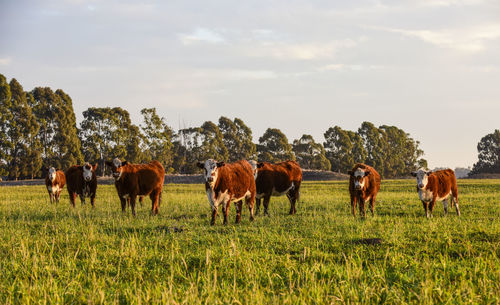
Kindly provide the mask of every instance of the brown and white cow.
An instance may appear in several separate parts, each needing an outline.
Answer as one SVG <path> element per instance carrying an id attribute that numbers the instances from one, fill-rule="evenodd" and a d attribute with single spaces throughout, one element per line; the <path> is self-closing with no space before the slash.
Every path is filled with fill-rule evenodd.
<path id="1" fill-rule="evenodd" d="M 448 199 L 451 194 L 451 202 L 455 207 L 458 217 L 460 213 L 458 201 L 458 191 L 456 179 L 454 172 L 450 169 L 436 171 L 434 172 L 420 169 L 411 173 L 417 179 L 417 191 L 422 202 L 425 212 L 427 218 L 432 217 L 432 214 L 435 203 L 438 200 L 443 202 L 444 212 L 446 215 L 448 212 Z"/>
<path id="2" fill-rule="evenodd" d="M 51 203 L 55 202 L 59 202 L 60 197 L 63 187 L 65 186 L 66 180 L 64 172 L 60 170 L 53 167 L 49 167 L 51 168 L 47 168 L 48 173 L 45 179 L 45 184 L 48 191 Z"/>
<path id="3" fill-rule="evenodd" d="M 85 197 L 90 197 L 92 206 L 94 209 L 95 205 L 95 200 L 97 185 L 97 178 L 95 172 L 97 167 L 97 163 L 93 165 L 87 163 L 84 165 L 75 165 L 69 168 L 65 173 L 67 184 L 68 193 L 70 198 L 70 202 L 74 208 L 75 206 L 75 200 L 77 195 L 79 195 L 82 205 L 85 205 Z"/>
<path id="4" fill-rule="evenodd" d="M 271 196 L 281 196 L 286 194 L 290 203 L 290 209 L 289 214 L 291 215 L 296 213 L 296 203 L 299 199 L 300 195 L 300 188 L 302 180 L 302 170 L 297 162 L 290 160 L 273 164 L 266 162 L 257 162 L 252 160 L 250 162 L 253 168 L 256 182 L 256 213 L 257 215 L 260 207 L 261 200 L 263 197 L 264 215 L 268 215 L 268 208 Z"/>
<path id="5" fill-rule="evenodd" d="M 115 182 L 116 189 L 121 202 L 122 211 L 124 212 L 128 202 L 129 204 L 133 215 L 136 216 L 135 209 L 136 198 L 138 197 L 141 202 L 143 197 L 148 195 L 152 201 L 152 214 L 157 216 L 161 198 L 162 190 L 164 182 L 165 172 L 164 168 L 161 163 L 155 160 L 147 164 L 133 164 L 116 158 L 111 161 L 106 161 L 106 165 L 110 166 Z"/>
<path id="6" fill-rule="evenodd" d="M 231 202 L 236 202 L 236 218 L 235 223 L 240 223 L 241 217 L 243 198 L 250 211 L 250 221 L 254 221 L 254 208 L 256 188 L 252 167 L 247 160 L 243 160 L 232 163 L 217 162 L 211 158 L 203 162 L 198 162 L 197 166 L 204 169 L 205 186 L 207 195 L 212 211 L 211 225 L 214 225 L 219 206 L 222 206 L 222 210 L 224 217 L 224 224 L 226 224 Z"/>
<path id="7" fill-rule="evenodd" d="M 354 217 L 356 214 L 356 204 L 359 203 L 359 208 L 360 216 L 365 217 L 365 203 L 369 200 L 371 214 L 374 215 L 374 208 L 376 197 L 380 188 L 381 180 L 379 173 L 372 167 L 358 162 L 348 173 L 350 176 L 349 185 L 349 189 L 351 200 L 351 210 Z"/>

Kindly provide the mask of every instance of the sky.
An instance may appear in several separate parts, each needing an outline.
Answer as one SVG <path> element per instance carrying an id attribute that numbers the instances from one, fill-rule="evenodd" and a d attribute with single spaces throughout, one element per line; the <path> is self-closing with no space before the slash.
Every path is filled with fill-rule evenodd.
<path id="1" fill-rule="evenodd" d="M 82 121 L 82 112 L 90 107 L 118 106 L 128 110 L 135 124 L 141 123 L 140 109 L 154 107 L 173 129 L 197 126 L 208 120 L 217 122 L 220 116 L 241 118 L 253 131 L 254 143 L 270 127 L 282 130 L 291 142 L 304 134 L 311 134 L 317 142 L 324 142 L 323 134 L 329 128 L 337 125 L 344 129 L 356 131 L 363 121 L 399 127 L 420 143 L 430 167 L 468 167 L 477 162 L 477 144 L 482 137 L 500 127 L 500 0 L 383 0 L 315 1 L 287 0 L 243 1 L 221 0 L 208 1 L 52 0 L 43 1 L 0 0 L 0 71 L 7 79 L 16 78 L 28 92 L 39 85 L 62 89 L 72 97 L 77 120 Z"/>

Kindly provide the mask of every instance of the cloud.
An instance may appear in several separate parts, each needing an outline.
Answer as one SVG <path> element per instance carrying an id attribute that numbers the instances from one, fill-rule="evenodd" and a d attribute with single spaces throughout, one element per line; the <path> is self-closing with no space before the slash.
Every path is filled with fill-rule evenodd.
<path id="1" fill-rule="evenodd" d="M 359 43 L 350 39 L 341 40 L 323 43 L 297 43 L 275 42 L 265 42 L 256 47 L 250 48 L 249 56 L 264 57 L 271 57 L 280 60 L 311 60 L 329 58 L 333 58 L 340 49 L 351 48 L 356 46 Z"/>
<path id="2" fill-rule="evenodd" d="M 9 57 L 3 57 L 5 58 L 0 58 L 0 66 L 5 66 L 9 65 L 12 61 L 13 60 Z"/>
<path id="3" fill-rule="evenodd" d="M 189 34 L 179 34 L 180 39 L 184 45 L 189 45 L 197 43 L 209 43 L 216 44 L 226 42 L 223 36 L 215 31 L 205 28 L 197 28 L 195 31 Z"/>
<path id="4" fill-rule="evenodd" d="M 375 28 L 395 33 L 401 34 L 405 36 L 414 37 L 431 44 L 441 47 L 448 48 L 471 53 L 483 51 L 486 47 L 487 41 L 495 40 L 500 38 L 500 24 L 491 24 L 489 25 L 485 25 L 473 27 L 466 29 L 427 30 L 416 30 L 396 29 L 376 27 Z"/>

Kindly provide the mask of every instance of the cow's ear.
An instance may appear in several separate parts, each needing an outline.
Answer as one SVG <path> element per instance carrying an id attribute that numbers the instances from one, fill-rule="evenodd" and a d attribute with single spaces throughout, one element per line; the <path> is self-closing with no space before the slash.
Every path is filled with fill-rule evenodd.
<path id="1" fill-rule="evenodd" d="M 432 174 L 432 171 L 427 171 L 426 174 L 428 175 Z"/>
<path id="2" fill-rule="evenodd" d="M 410 173 L 413 177 L 415 177 L 417 176 L 417 174 L 415 171 Z"/>
<path id="3" fill-rule="evenodd" d="M 124 166 L 128 164 L 128 161 L 123 161 L 121 165 L 122 166 Z"/>
<path id="4" fill-rule="evenodd" d="M 259 162 L 257 165 L 257 168 L 260 168 L 264 166 L 264 163 L 263 162 Z"/>
<path id="5" fill-rule="evenodd" d="M 197 167 L 201 168 L 202 170 L 204 167 L 204 162 L 200 161 L 197 162 Z"/>
<path id="6" fill-rule="evenodd" d="M 367 176 L 371 173 L 370 170 L 366 170 L 364 176 Z"/>
<path id="7" fill-rule="evenodd" d="M 95 171 L 97 169 L 98 165 L 98 163 L 94 163 L 96 164 L 92 165 L 92 170 Z"/>
<path id="8" fill-rule="evenodd" d="M 350 170 L 346 173 L 351 176 L 355 173 L 351 170 Z"/>
<path id="9" fill-rule="evenodd" d="M 105 164 L 110 167 L 112 167 L 113 166 L 113 162 L 111 161 L 105 161 Z"/>
<path id="10" fill-rule="evenodd" d="M 217 167 L 221 167 L 225 165 L 225 162 L 223 161 L 219 162 L 216 163 Z"/>

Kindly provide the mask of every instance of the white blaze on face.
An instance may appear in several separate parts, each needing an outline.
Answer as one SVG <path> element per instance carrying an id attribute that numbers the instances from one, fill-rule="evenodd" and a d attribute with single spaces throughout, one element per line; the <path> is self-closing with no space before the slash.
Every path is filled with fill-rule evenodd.
<path id="1" fill-rule="evenodd" d="M 255 181 L 256 180 L 258 175 L 258 171 L 257 162 L 254 160 L 250 160 L 249 162 L 252 168 L 254 176 Z"/>
<path id="2" fill-rule="evenodd" d="M 117 179 L 117 182 L 120 178 L 122 174 L 122 169 L 119 168 L 122 166 L 122 163 L 120 159 L 116 158 L 114 159 L 113 160 L 113 164 L 115 168 L 113 171 L 113 174 L 112 174 L 116 181 Z"/>
<path id="3" fill-rule="evenodd" d="M 83 177 L 85 181 L 89 182 L 92 178 L 92 166 L 88 163 L 83 166 Z"/>
<path id="4" fill-rule="evenodd" d="M 53 182 L 55 180 L 56 176 L 56 169 L 54 167 L 50 167 L 48 173 L 49 179 Z"/>
<path id="5" fill-rule="evenodd" d="M 364 180 L 365 175 L 365 171 L 363 169 L 359 168 L 354 172 L 355 183 L 355 187 L 358 189 L 362 189 L 364 187 L 365 183 L 365 178 Z"/>
<path id="6" fill-rule="evenodd" d="M 416 173 L 417 187 L 420 189 L 424 189 L 426 186 L 428 182 L 428 176 L 427 172 L 421 169 L 419 169 Z"/>
<path id="7" fill-rule="evenodd" d="M 218 175 L 217 167 L 217 163 L 216 161 L 212 159 L 207 159 L 204 164 L 205 176 L 205 181 L 212 187 L 213 187 L 217 179 L 217 173 Z"/>

